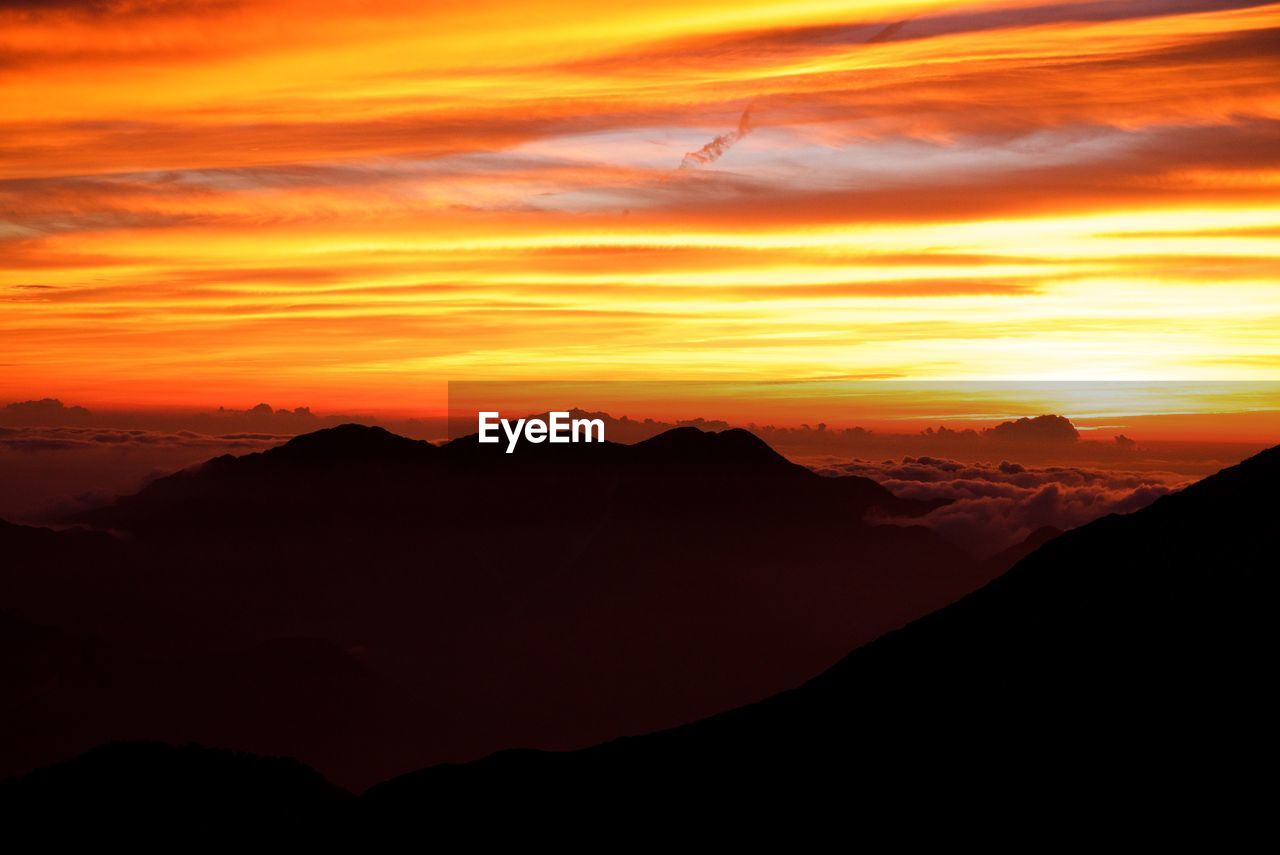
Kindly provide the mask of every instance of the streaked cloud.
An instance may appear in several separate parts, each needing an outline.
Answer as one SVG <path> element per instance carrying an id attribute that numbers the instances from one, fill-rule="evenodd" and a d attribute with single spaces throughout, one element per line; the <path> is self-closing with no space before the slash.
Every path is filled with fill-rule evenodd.
<path id="1" fill-rule="evenodd" d="M 1274 378 L 1280 368 L 1280 207 L 1274 194 L 1280 174 L 1280 4 L 1235 2 L 665 2 L 616 9 L 584 3 L 340 4 L 206 2 L 1 4 L 0 16 L 0 361 L 22 367 L 0 381 L 5 399 L 55 393 L 70 400 L 167 404 L 298 398 L 333 407 L 438 407 L 444 379 L 689 376 L 795 378 L 850 373 L 915 377 Z"/>

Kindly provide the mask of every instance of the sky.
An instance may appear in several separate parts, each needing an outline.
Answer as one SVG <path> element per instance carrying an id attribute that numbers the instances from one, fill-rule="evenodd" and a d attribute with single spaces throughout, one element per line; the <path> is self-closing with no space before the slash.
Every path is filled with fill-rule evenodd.
<path id="1" fill-rule="evenodd" d="M 411 413 L 443 410 L 449 380 L 1053 380 L 1276 381 L 1280 372 L 1280 3 L 1003 0 L 995 2 L 576 2 L 303 2 L 299 0 L 0 2 L 0 401 L 51 396 L 87 406 L 295 405 Z"/>

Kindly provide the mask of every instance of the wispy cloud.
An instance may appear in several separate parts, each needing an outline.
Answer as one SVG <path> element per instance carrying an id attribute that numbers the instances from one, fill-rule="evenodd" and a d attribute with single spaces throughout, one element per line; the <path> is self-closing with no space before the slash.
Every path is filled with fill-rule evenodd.
<path id="1" fill-rule="evenodd" d="M 79 400 L 126 395 L 150 402 L 295 397 L 336 406 L 419 405 L 448 377 L 510 376 L 820 376 L 837 366 L 904 376 L 1272 377 L 1280 366 L 1280 257 L 1269 234 L 1278 228 L 1280 4 L 1236 2 L 871 2 L 851 11 L 772 2 L 668 2 L 616 9 L 570 0 L 532 6 L 494 1 L 443 7 L 391 0 L 321 11 L 299 1 L 209 2 L 9 4 L 1 9 L 0 115 L 0 361 L 22 367 L 0 380 L 7 399 L 51 391 Z"/>
<path id="2" fill-rule="evenodd" d="M 747 136 L 752 131 L 751 120 L 751 106 L 743 111 L 735 130 L 718 136 L 699 149 L 685 154 L 680 164 L 681 169 L 695 168 L 713 163 L 721 157 L 736 143 Z"/>

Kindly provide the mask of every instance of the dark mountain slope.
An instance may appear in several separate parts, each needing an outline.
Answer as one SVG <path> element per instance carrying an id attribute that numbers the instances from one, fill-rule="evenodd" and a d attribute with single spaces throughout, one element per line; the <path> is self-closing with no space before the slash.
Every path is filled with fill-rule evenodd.
<path id="1" fill-rule="evenodd" d="M 280 639 L 236 651 L 176 656 L 143 653 L 129 646 L 32 624 L 0 613 L 0 685 L 5 686 L 0 708 L 0 732 L 6 734 L 4 770 L 29 769 L 112 741 L 146 738 L 180 744 L 195 741 L 210 746 L 307 757 L 340 778 L 359 777 L 372 765 L 395 769 L 399 756 L 440 750 L 435 735 L 418 733 L 415 726 L 433 713 L 416 698 L 331 643 L 314 639 Z M 403 743 L 389 746 L 384 733 L 402 734 Z"/>
<path id="2" fill-rule="evenodd" d="M 504 752 L 474 763 L 430 768 L 375 787 L 368 797 L 448 810 L 452 806 L 510 807 L 608 800 L 625 813 L 656 801 L 715 800 L 731 796 L 778 798 L 802 791 L 855 799 L 860 794 L 908 802 L 926 792 L 952 803 L 986 800 L 994 805 L 1015 795 L 1063 807 L 1078 800 L 1120 796 L 1133 800 L 1207 798 L 1241 785 L 1272 730 L 1268 697 L 1276 627 L 1269 585 L 1275 564 L 1275 492 L 1280 480 L 1280 448 L 1275 448 L 1126 517 L 1109 517 L 1052 539 L 1006 574 L 971 596 L 863 647 L 799 689 L 681 728 L 568 753 Z"/>
<path id="3" fill-rule="evenodd" d="M 983 563 L 990 571 L 991 578 L 995 578 L 1050 541 L 1063 533 L 1062 529 L 1052 526 L 1043 526 L 1031 532 L 1022 540 L 986 558 Z"/>
<path id="4" fill-rule="evenodd" d="M 227 807 L 346 801 L 351 794 L 329 783 L 319 773 L 291 759 L 212 749 L 196 745 L 176 746 L 144 742 L 110 744 L 55 765 L 38 770 L 19 780 L 0 784 L 0 799 L 9 810 L 25 806 L 95 808 L 108 806 L 124 809 L 141 819 L 158 806 L 175 807 L 227 821 Z"/>

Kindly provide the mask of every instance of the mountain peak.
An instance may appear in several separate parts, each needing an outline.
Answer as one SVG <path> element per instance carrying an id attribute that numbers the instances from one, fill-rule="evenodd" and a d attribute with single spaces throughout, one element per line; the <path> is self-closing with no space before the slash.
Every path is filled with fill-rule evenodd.
<path id="1" fill-rule="evenodd" d="M 692 426 L 674 428 L 630 447 L 637 459 L 649 464 L 686 465 L 695 468 L 708 466 L 742 468 L 744 472 L 774 471 L 787 474 L 809 473 L 805 468 L 792 463 L 751 432 L 740 428 L 734 428 L 716 432 L 703 430 Z"/>
<path id="2" fill-rule="evenodd" d="M 297 460 L 330 459 L 373 459 L 430 453 L 436 448 L 426 441 L 410 439 L 390 432 L 381 427 L 350 423 L 297 436 L 267 453 L 278 458 Z"/>

